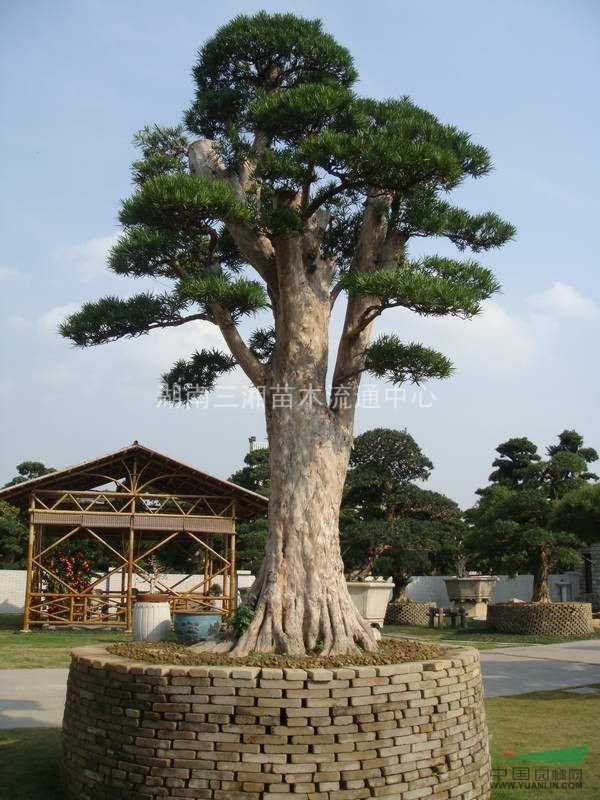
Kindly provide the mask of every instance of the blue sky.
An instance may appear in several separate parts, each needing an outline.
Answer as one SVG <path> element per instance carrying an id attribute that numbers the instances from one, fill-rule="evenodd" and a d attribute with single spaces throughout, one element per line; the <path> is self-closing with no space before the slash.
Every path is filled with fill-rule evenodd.
<path id="1" fill-rule="evenodd" d="M 600 47 L 600 4 L 592 0 L 473 2 L 466 0 L 271 3 L 132 0 L 33 0 L 23 3 L 0 1 L 0 58 L 1 158 L 0 317 L 2 349 L 0 483 L 12 476 L 16 462 L 37 458 L 58 468 L 138 440 L 226 477 L 243 460 L 248 436 L 265 432 L 259 409 L 218 407 L 247 402 L 242 376 L 234 376 L 206 408 L 183 410 L 156 407 L 158 376 L 176 358 L 219 339 L 201 325 L 81 352 L 55 334 L 56 322 L 82 302 L 108 293 L 128 295 L 141 288 L 102 269 L 105 253 L 117 233 L 118 204 L 130 191 L 129 165 L 134 156 L 131 137 L 143 124 L 177 124 L 192 95 L 191 67 L 198 46 L 232 16 L 264 8 L 323 18 L 325 28 L 352 51 L 361 77 L 359 92 L 378 97 L 406 95 L 444 120 L 465 129 L 491 150 L 496 168 L 491 176 L 464 186 L 455 198 L 471 210 L 494 210 L 517 225 L 517 238 L 502 250 L 479 259 L 496 271 L 504 289 L 475 322 L 421 320 L 395 311 L 380 327 L 440 348 L 456 361 L 457 373 L 450 381 L 428 385 L 420 398 L 407 389 L 406 398 L 385 399 L 385 386 L 376 387 L 380 407 L 359 409 L 357 432 L 374 426 L 407 427 L 436 466 L 429 485 L 469 505 L 476 487 L 485 483 L 496 444 L 512 435 L 527 435 L 544 448 L 565 427 L 577 427 L 591 446 L 600 447 L 596 348 L 600 331 L 600 296 L 597 241 L 600 171 L 598 155 Z M 415 252 L 436 250 L 422 242 Z"/>

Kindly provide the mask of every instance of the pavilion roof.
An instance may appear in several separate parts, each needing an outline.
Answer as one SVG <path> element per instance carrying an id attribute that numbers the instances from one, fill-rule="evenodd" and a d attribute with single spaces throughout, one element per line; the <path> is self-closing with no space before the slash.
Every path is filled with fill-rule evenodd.
<path id="1" fill-rule="evenodd" d="M 96 489 L 113 481 L 126 481 L 132 465 L 136 462 L 138 470 L 143 470 L 143 484 L 152 487 L 145 490 L 151 492 L 197 495 L 211 495 L 230 498 L 236 501 L 236 516 L 241 519 L 265 516 L 269 501 L 263 496 L 224 480 L 142 445 L 136 441 L 124 448 L 88 461 L 53 472 L 0 490 L 0 499 L 22 508 L 27 507 L 31 493 L 38 490 L 82 491 Z"/>

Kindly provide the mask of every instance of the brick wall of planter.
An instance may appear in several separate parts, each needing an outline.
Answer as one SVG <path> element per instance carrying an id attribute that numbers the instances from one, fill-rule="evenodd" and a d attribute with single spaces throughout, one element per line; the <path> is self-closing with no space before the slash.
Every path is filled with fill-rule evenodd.
<path id="1" fill-rule="evenodd" d="M 68 800 L 146 800 L 150 798 L 193 798 L 201 800 L 353 800 L 365 798 L 485 800 L 489 797 L 490 767 L 478 652 L 455 647 L 445 659 L 387 666 L 305 670 L 238 667 L 189 667 L 142 664 L 107 654 L 101 647 L 75 649 L 70 672 L 63 732 L 63 776 Z"/>
<path id="2" fill-rule="evenodd" d="M 593 633 L 592 616 L 592 606 L 588 603 L 509 603 L 489 605 L 487 611 L 487 626 L 498 632 L 531 635 L 582 636 Z"/>

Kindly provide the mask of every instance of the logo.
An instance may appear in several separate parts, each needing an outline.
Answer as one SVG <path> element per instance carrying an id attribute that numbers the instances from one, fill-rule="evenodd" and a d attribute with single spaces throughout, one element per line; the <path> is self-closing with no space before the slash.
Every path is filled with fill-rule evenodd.
<path id="1" fill-rule="evenodd" d="M 500 756 L 493 759 L 492 776 L 492 788 L 497 789 L 555 789 L 570 790 L 583 788 L 583 770 L 571 766 L 580 764 L 589 751 L 589 746 L 582 745 L 527 753 L 517 753 L 511 748 L 505 748 Z M 526 762 L 535 762 L 533 767 L 528 766 Z M 553 768 L 536 765 L 553 765 Z M 568 764 L 568 768 L 561 766 Z"/>

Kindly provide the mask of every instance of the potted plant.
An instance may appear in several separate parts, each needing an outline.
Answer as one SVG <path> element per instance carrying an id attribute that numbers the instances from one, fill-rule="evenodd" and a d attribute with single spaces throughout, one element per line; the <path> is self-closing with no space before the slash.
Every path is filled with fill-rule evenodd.
<path id="1" fill-rule="evenodd" d="M 465 608 L 470 615 L 475 618 L 485 618 L 487 614 L 487 606 L 490 600 L 494 586 L 498 579 L 497 576 L 473 574 L 468 574 L 466 570 L 466 557 L 461 546 L 456 557 L 456 575 L 444 579 L 449 599 L 454 606 Z"/>
<path id="2" fill-rule="evenodd" d="M 144 575 L 149 587 L 147 592 L 137 592 L 133 609 L 133 641 L 161 641 L 169 638 L 171 631 L 170 596 L 166 593 L 157 592 L 162 569 L 160 562 L 153 554 L 147 560 Z"/>
<path id="3" fill-rule="evenodd" d="M 162 570 L 162 566 L 159 560 L 153 554 L 146 560 L 146 567 L 144 570 L 144 576 L 148 584 L 148 590 L 143 592 L 138 590 L 136 593 L 136 602 L 156 603 L 169 602 L 171 596 L 167 593 L 158 591 Z"/>
<path id="4" fill-rule="evenodd" d="M 202 609 L 176 609 L 173 613 L 175 632 L 179 640 L 187 644 L 195 643 L 206 639 L 219 629 L 222 617 L 218 610 L 212 606 Z M 219 599 L 222 604 L 222 587 L 217 583 L 213 583 L 209 589 L 208 595 Z M 215 604 L 220 601 L 214 600 Z"/>

